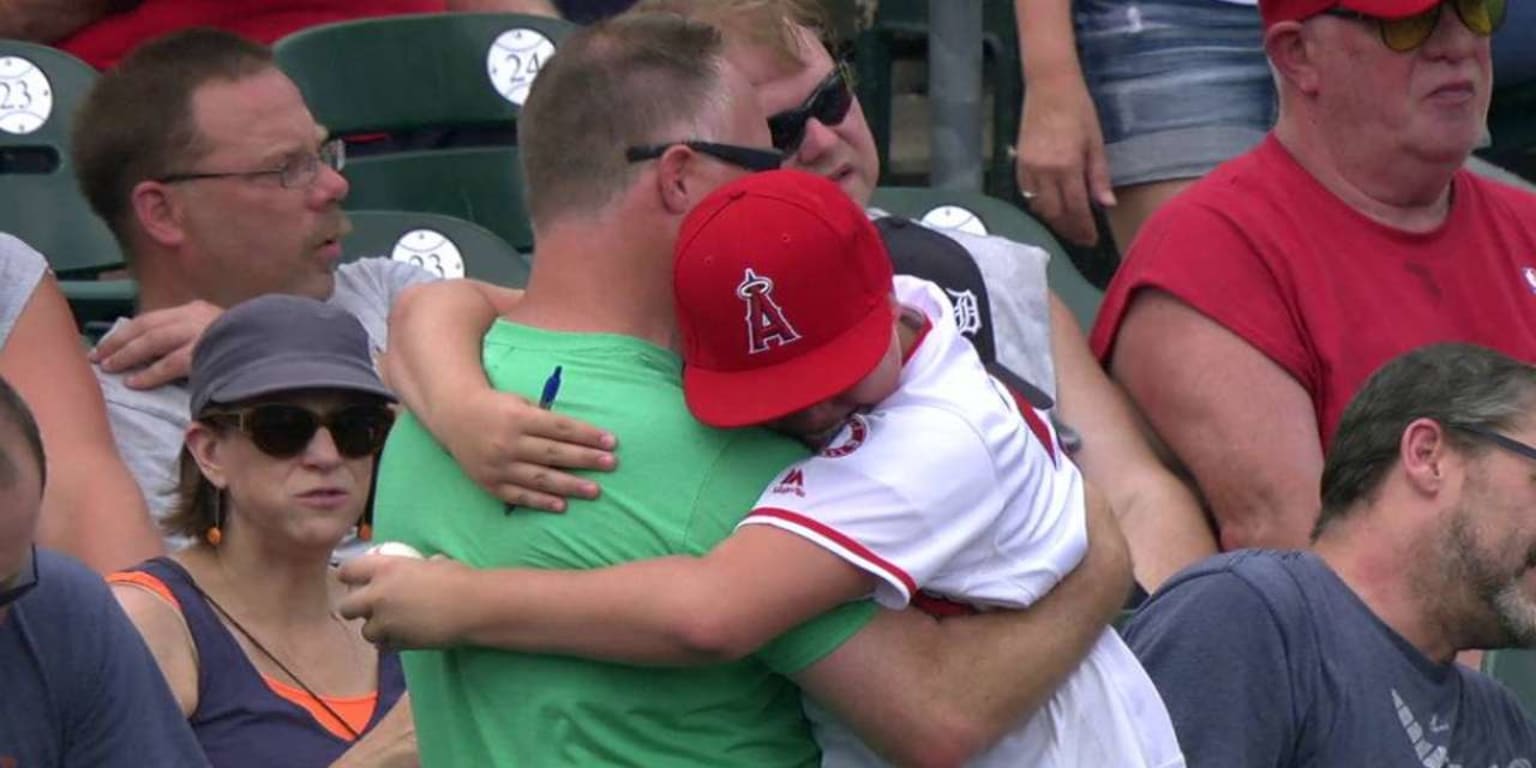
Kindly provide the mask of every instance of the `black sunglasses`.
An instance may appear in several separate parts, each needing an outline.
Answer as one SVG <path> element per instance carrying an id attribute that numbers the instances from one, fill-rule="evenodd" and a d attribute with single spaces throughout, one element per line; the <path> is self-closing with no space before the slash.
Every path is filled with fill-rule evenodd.
<path id="1" fill-rule="evenodd" d="M 1476 436 L 1498 447 L 1536 462 L 1536 448 L 1530 445 L 1497 432 L 1477 426 L 1465 425 L 1455 425 L 1454 429 Z"/>
<path id="2" fill-rule="evenodd" d="M 328 430 L 339 452 L 343 457 L 355 459 L 375 454 L 383 447 L 394 418 L 393 412 L 385 405 L 351 405 L 323 414 L 296 405 L 273 403 L 232 411 L 217 411 L 204 414 L 203 418 L 232 423 L 264 453 L 275 458 L 289 458 L 302 453 L 322 426 Z"/>
<path id="3" fill-rule="evenodd" d="M 834 67 L 831 73 L 821 82 L 800 107 L 776 113 L 768 117 L 768 122 L 773 146 L 788 155 L 793 155 L 801 145 L 805 137 L 808 122 L 812 117 L 828 127 L 841 124 L 848 114 L 853 102 L 853 96 L 849 83 L 846 67 L 840 64 Z"/>
<path id="4" fill-rule="evenodd" d="M 1444 5 L 1453 5 L 1459 19 L 1474 35 L 1489 37 L 1502 26 L 1507 14 L 1507 0 L 1445 0 L 1418 14 L 1398 19 L 1385 19 L 1336 7 L 1322 12 L 1328 15 L 1377 23 L 1383 44 L 1393 51 L 1404 53 L 1418 49 L 1432 36 L 1439 23 Z"/>
<path id="5" fill-rule="evenodd" d="M 786 155 L 775 149 L 765 149 L 729 144 L 692 140 L 661 144 L 633 146 L 626 149 L 626 160 L 631 163 L 653 160 L 662 156 L 670 147 L 680 145 L 752 172 L 760 172 L 780 169 Z"/>
<path id="6" fill-rule="evenodd" d="M 38 585 L 39 577 L 36 547 L 34 543 L 29 549 L 28 562 L 17 575 L 0 587 L 0 609 L 11 605 L 31 591 Z"/>

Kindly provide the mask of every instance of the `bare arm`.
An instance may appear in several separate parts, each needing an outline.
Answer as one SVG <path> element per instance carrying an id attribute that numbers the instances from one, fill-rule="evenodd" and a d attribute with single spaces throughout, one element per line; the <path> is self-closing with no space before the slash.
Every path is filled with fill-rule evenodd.
<path id="1" fill-rule="evenodd" d="M 1089 202 L 1110 206 L 1115 204 L 1099 121 L 1079 64 L 1074 39 L 1070 0 L 1013 0 L 1021 49 L 1021 68 L 1026 85 L 1017 141 L 1017 172 L 1020 189 L 1034 193 L 1029 207 L 1064 237 L 1083 244 L 1093 244 L 1098 237 Z"/>
<path id="2" fill-rule="evenodd" d="M 113 11 L 115 7 L 136 4 L 115 0 L 0 0 L 0 37 L 43 43 L 53 43 L 69 35 Z"/>
<path id="3" fill-rule="evenodd" d="M 473 645 L 528 652 L 555 653 L 631 663 L 676 665 L 715 663 L 741 658 L 804 621 L 873 590 L 873 578 L 823 548 L 799 536 L 767 525 L 740 529 L 704 557 L 665 557 L 585 571 L 510 569 L 476 571 L 447 560 L 419 561 L 388 557 L 363 557 L 343 565 L 341 579 L 354 587 L 340 605 L 344 616 L 366 616 L 365 636 L 398 647 Z M 454 601 L 440 601 L 438 595 L 456 594 Z"/>
<path id="4" fill-rule="evenodd" d="M 1217 552 L 1215 537 L 1204 512 L 1193 492 L 1164 465 L 1149 443 L 1133 405 L 1092 356 L 1086 340 L 1073 315 L 1053 293 L 1051 303 L 1052 353 L 1058 377 L 1059 408 L 1062 419 L 1083 437 L 1083 448 L 1073 457 L 1087 478 L 1104 492 L 1129 543 L 1137 582 L 1150 593 L 1181 568 Z"/>
<path id="5" fill-rule="evenodd" d="M 103 574 L 163 553 L 163 545 L 151 522 L 143 496 L 117 452 L 107 420 L 104 400 L 98 383 L 87 361 L 71 312 L 53 276 L 47 275 L 39 282 L 0 353 L 0 372 L 26 400 L 36 415 L 48 459 L 48 478 L 38 536 L 41 545 L 67 552 Z"/>
<path id="6" fill-rule="evenodd" d="M 194 642 L 183 618 L 176 608 L 146 588 L 124 583 L 112 583 L 113 594 L 144 640 L 167 682 L 184 716 L 190 717 L 198 705 L 198 666 Z"/>
<path id="7" fill-rule="evenodd" d="M 447 7 L 448 11 L 469 12 L 497 12 L 529 14 L 560 18 L 559 12 L 549 0 L 448 0 Z"/>
<path id="8" fill-rule="evenodd" d="M 470 477 L 498 497 L 521 506 L 563 512 L 565 496 L 595 497 L 599 490 L 593 482 L 562 472 L 556 468 L 613 469 L 615 438 L 604 431 L 552 411 L 541 410 L 523 398 L 491 389 L 481 363 L 481 339 L 499 314 L 520 294 L 510 291 L 490 291 L 471 281 L 455 280 L 412 286 L 393 303 L 390 316 L 390 350 L 380 362 L 386 380 L 402 401 L 449 450 Z"/>
<path id="9" fill-rule="evenodd" d="M 1307 546 L 1319 506 L 1319 482 L 1323 459 L 1313 406 L 1307 392 L 1283 369 L 1239 337 L 1193 309 L 1162 292 L 1149 290 L 1139 293 L 1126 313 L 1111 362 L 1111 371 L 1139 405 L 1153 427 L 1194 476 L 1214 516 L 1222 549 L 1252 547 L 1301 548 Z"/>
<path id="10" fill-rule="evenodd" d="M 982 752 L 1044 704 L 1084 658 L 1124 603 L 1130 583 L 1130 558 L 1112 515 L 1100 494 L 1087 485 L 1089 550 L 1080 566 L 1034 606 L 1022 611 L 1000 611 L 939 621 L 917 611 L 885 612 L 839 649 L 794 677 L 803 690 L 847 722 L 865 742 L 895 763 L 905 765 L 959 765 Z"/>

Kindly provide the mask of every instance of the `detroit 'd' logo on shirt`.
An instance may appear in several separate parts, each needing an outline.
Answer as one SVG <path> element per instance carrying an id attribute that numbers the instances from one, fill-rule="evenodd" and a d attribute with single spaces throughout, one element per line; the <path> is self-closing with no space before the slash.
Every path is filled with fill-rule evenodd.
<path id="1" fill-rule="evenodd" d="M 827 458 L 838 458 L 846 456 L 854 452 L 863 444 L 869 433 L 869 427 L 863 416 L 858 414 L 853 414 L 844 427 L 822 451 L 820 455 Z"/>

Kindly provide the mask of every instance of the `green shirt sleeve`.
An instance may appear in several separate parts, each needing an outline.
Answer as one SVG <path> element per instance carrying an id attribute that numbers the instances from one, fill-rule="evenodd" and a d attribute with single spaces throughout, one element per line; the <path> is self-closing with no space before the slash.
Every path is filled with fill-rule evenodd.
<path id="1" fill-rule="evenodd" d="M 807 454 L 804 447 L 790 439 L 759 429 L 736 430 L 725 444 L 694 502 L 687 545 L 692 554 L 704 554 L 732 533 L 768 485 L 784 470 Z M 757 652 L 756 657 L 775 672 L 786 676 L 796 673 L 834 651 L 872 620 L 878 610 L 874 603 L 866 600 L 841 606 L 809 620 L 773 640 Z"/>

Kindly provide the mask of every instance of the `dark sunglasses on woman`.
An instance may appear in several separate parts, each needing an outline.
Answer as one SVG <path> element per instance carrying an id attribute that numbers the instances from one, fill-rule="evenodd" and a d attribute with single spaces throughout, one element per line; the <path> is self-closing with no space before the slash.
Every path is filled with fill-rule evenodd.
<path id="1" fill-rule="evenodd" d="M 1397 19 L 1385 19 L 1342 8 L 1334 8 L 1324 11 L 1325 14 L 1376 23 L 1384 44 L 1393 51 L 1406 53 L 1418 49 L 1432 36 L 1440 21 L 1444 6 L 1451 5 L 1464 26 L 1478 36 L 1489 37 L 1503 25 L 1507 10 L 1507 0 L 1445 0 L 1416 15 Z"/>
<path id="2" fill-rule="evenodd" d="M 800 107 L 773 114 L 768 119 L 769 127 L 773 146 L 787 155 L 793 155 L 803 142 L 806 134 L 808 121 L 813 118 L 827 126 L 840 125 L 850 111 L 854 97 L 850 87 L 847 67 L 838 63 Z"/>
<path id="3" fill-rule="evenodd" d="M 322 425 L 328 430 L 340 455 L 352 459 L 374 455 L 382 448 L 394 418 L 393 412 L 385 405 L 365 404 L 346 406 L 322 414 L 299 405 L 271 403 L 236 410 L 210 412 L 202 418 L 232 423 L 264 453 L 275 458 L 289 458 L 302 453 Z"/>

